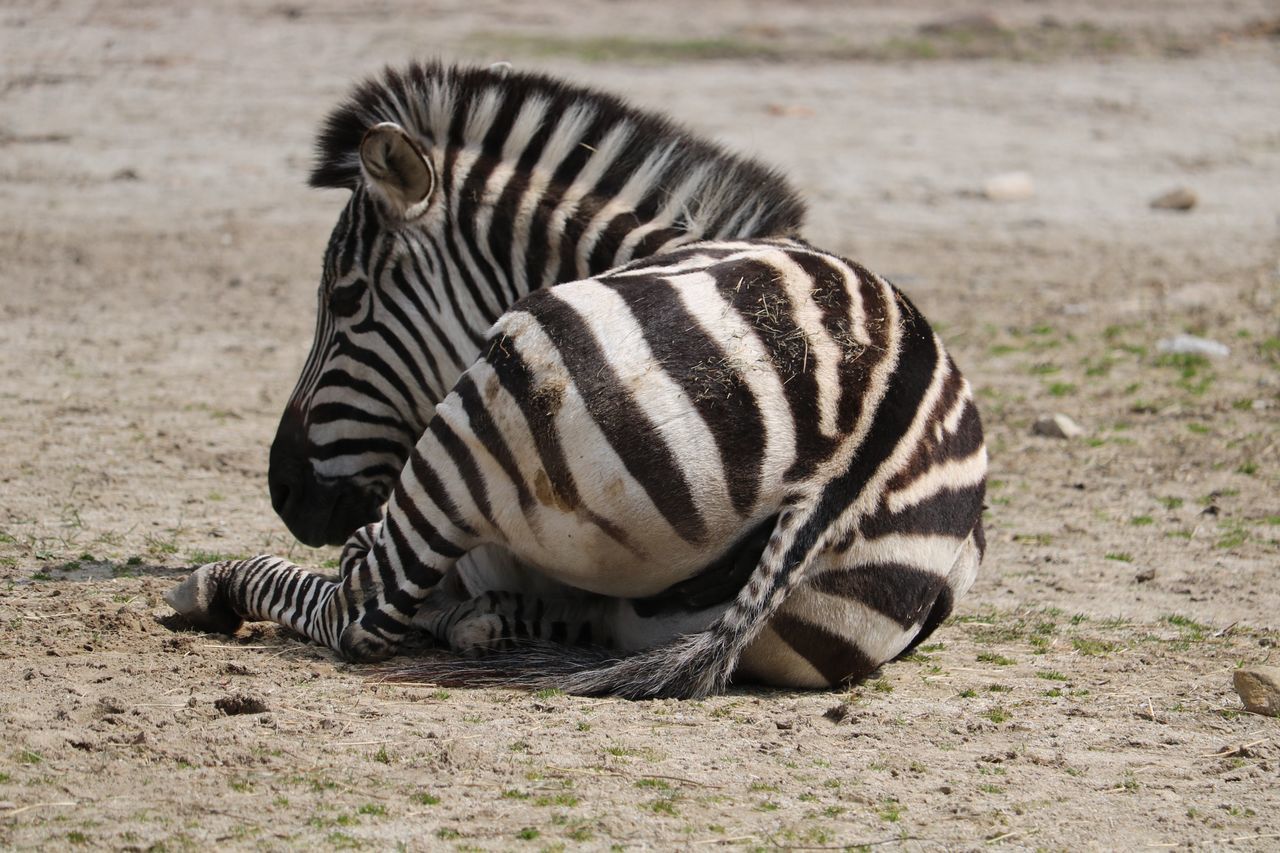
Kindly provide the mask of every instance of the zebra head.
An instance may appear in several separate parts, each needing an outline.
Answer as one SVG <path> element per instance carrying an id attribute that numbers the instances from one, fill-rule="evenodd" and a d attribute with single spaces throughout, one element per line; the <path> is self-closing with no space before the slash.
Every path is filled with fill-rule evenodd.
<path id="1" fill-rule="evenodd" d="M 421 231 L 437 180 L 430 158 L 401 126 L 385 121 L 369 129 L 358 149 L 363 180 L 356 184 L 332 234 L 325 255 L 315 335 L 309 357 L 281 419 L 270 453 L 269 482 L 272 505 L 298 539 L 308 545 L 341 544 L 351 531 L 380 517 L 380 508 L 444 388 L 435 360 L 448 353 L 433 353 L 415 329 L 431 322 L 421 295 L 410 284 L 424 265 L 431 268 L 431 253 L 423 251 Z"/>

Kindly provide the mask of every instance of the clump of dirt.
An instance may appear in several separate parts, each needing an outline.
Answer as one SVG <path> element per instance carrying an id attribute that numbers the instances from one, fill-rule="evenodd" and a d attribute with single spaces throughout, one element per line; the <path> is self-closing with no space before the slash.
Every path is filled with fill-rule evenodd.
<path id="1" fill-rule="evenodd" d="M 270 710 L 267 704 L 260 698 L 242 693 L 237 693 L 214 700 L 214 707 L 226 715 L 231 716 L 246 714 L 257 714 L 264 713 Z"/>

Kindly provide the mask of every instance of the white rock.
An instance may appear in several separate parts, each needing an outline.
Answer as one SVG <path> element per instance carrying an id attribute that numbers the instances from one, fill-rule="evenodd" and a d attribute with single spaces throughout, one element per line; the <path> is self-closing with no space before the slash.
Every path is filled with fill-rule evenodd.
<path id="1" fill-rule="evenodd" d="M 1259 666 L 1236 669 L 1233 675 L 1233 684 L 1247 711 L 1264 715 L 1280 717 L 1280 668 Z"/>
<path id="2" fill-rule="evenodd" d="M 1085 430 L 1067 415 L 1059 413 L 1038 417 L 1032 428 L 1032 433 L 1036 435 L 1064 439 L 1078 437 L 1085 434 Z"/>
<path id="3" fill-rule="evenodd" d="M 1034 182 L 1030 174 L 1020 171 L 1015 171 L 992 176 L 985 181 L 983 188 L 983 195 L 990 200 L 1004 202 L 1022 201 L 1032 198 L 1035 194 Z"/>
<path id="4" fill-rule="evenodd" d="M 1160 340 L 1157 344 L 1157 350 L 1164 353 L 1185 354 L 1196 354 L 1214 357 L 1227 357 L 1231 352 L 1226 345 L 1213 340 L 1186 334 L 1180 334 L 1171 338 Z"/>

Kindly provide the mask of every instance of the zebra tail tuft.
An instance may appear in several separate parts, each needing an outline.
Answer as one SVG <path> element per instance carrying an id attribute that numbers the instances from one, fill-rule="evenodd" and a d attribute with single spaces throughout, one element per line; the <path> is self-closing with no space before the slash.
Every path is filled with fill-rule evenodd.
<path id="1" fill-rule="evenodd" d="M 572 674 L 619 661 L 616 652 L 599 647 L 567 646 L 546 642 L 525 642 L 513 648 L 496 651 L 479 658 L 467 658 L 448 651 L 429 652 L 422 656 L 408 659 L 400 658 L 372 669 L 376 679 L 392 682 L 416 682 L 456 688 L 475 687 L 508 687 L 524 689 L 563 688 L 563 680 Z"/>

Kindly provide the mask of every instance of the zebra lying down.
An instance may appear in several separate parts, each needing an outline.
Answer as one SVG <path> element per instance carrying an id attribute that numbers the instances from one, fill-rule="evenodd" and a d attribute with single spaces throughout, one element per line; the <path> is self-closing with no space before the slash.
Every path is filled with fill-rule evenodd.
<path id="1" fill-rule="evenodd" d="M 468 552 L 510 556 L 521 568 L 584 595 L 566 604 L 576 625 L 596 625 L 588 639 L 613 646 L 616 658 L 546 678 L 568 692 L 648 696 L 701 696 L 721 689 L 734 677 L 785 686 L 818 687 L 860 678 L 929 635 L 973 581 L 985 545 L 980 520 L 987 462 L 979 418 L 967 384 L 920 313 L 891 284 L 854 264 L 792 240 L 701 242 L 523 297 L 497 320 L 476 359 L 437 406 L 393 489 L 383 518 L 349 543 L 337 583 L 270 556 L 202 566 L 167 599 L 198 626 L 227 632 L 246 619 L 276 620 L 355 661 L 387 658 L 415 623 L 459 651 L 483 650 L 522 635 L 572 641 L 545 600 L 498 592 L 473 599 L 452 570 Z M 501 556 L 484 571 L 505 572 Z"/>

